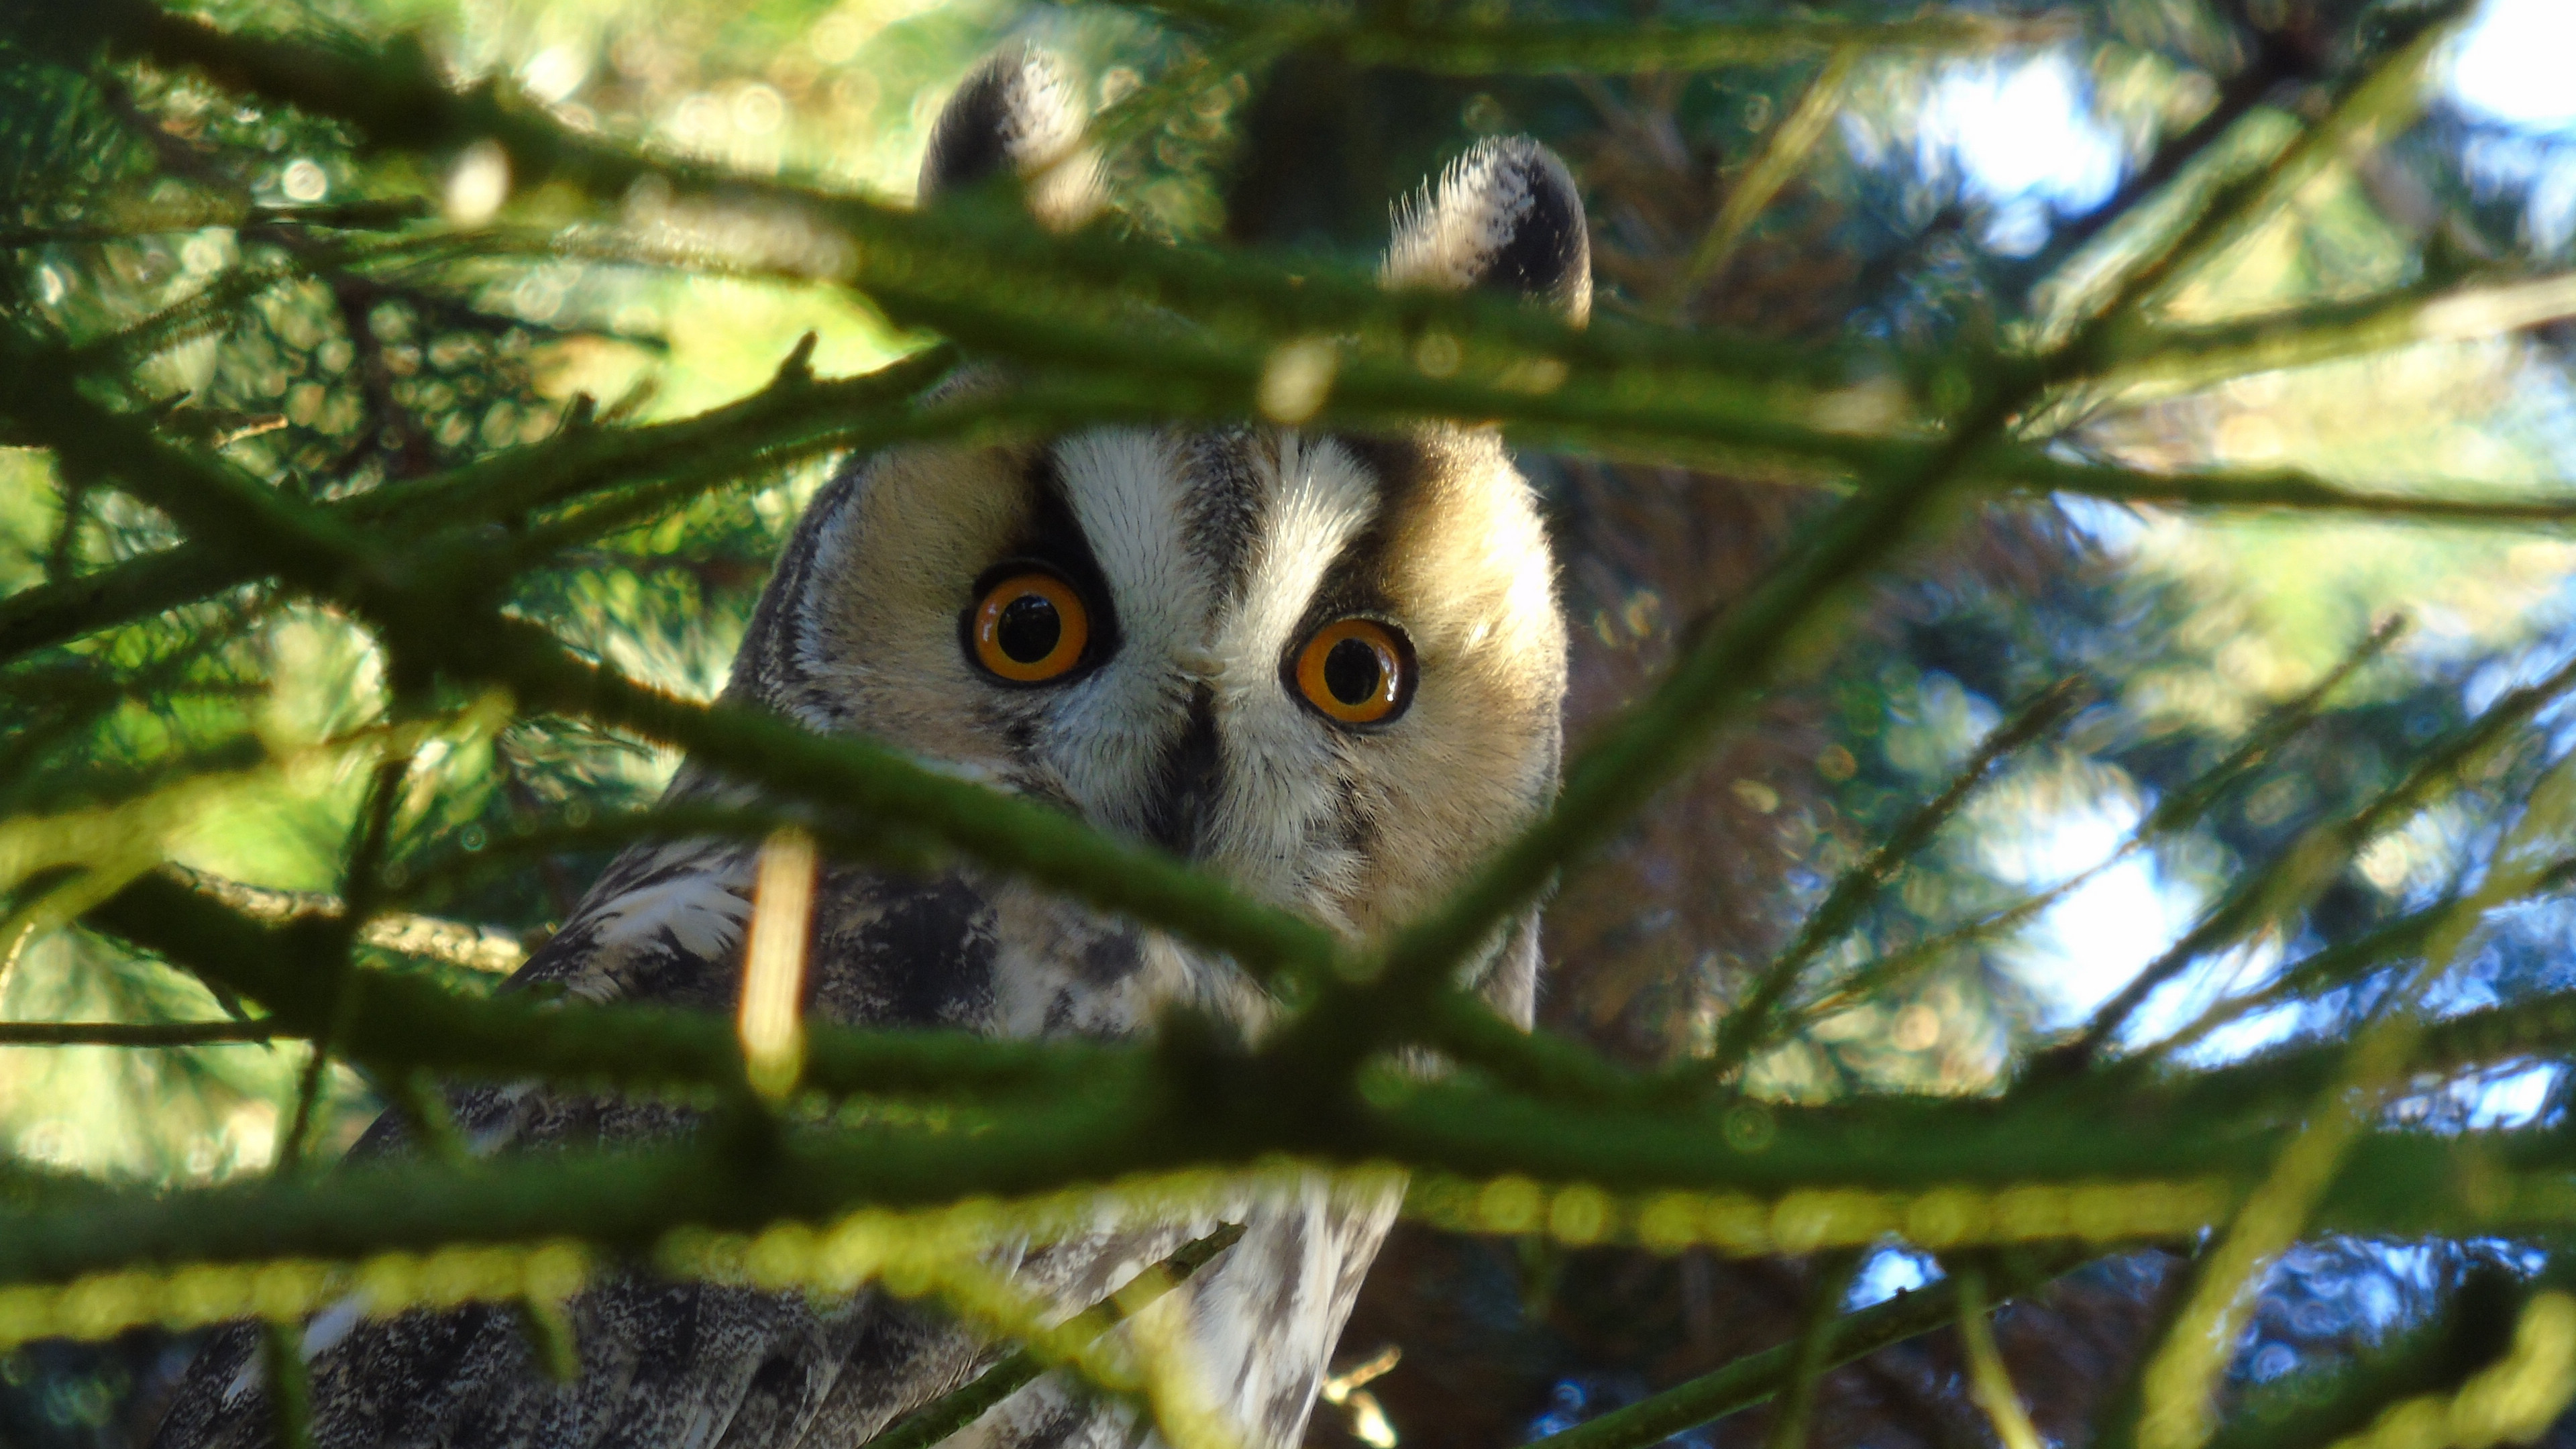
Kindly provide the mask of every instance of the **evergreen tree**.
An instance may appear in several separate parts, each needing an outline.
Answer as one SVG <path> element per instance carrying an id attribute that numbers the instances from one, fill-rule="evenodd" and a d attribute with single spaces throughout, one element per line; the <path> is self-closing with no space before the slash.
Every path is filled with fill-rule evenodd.
<path id="1" fill-rule="evenodd" d="M 766 835 L 780 818 L 670 818 L 650 805 L 682 747 L 764 771 L 829 845 L 893 864 L 959 851 L 1268 965 L 1313 1003 L 1455 1064 L 1436 1084 L 1387 1093 L 1342 1167 L 1392 1156 L 1415 1174 L 1406 1223 L 1372 1278 L 1314 1438 L 1421 1444 L 2020 1443 L 2268 1444 L 2540 1432 L 2576 1391 L 2559 1070 L 2570 1048 L 2563 694 L 2566 251 L 2544 203 L 2557 157 L 2441 87 L 2464 4 L 2119 0 L 2024 7 L 1855 3 L 1784 19 L 1763 5 L 863 4 L 58 4 L 0 2 L 0 988 L 0 1438 L 42 1444 L 137 1442 L 197 1329 L 220 1317 L 297 1318 L 363 1284 L 379 1309 L 455 1293 L 544 1305 L 610 1253 L 646 1251 L 663 1272 L 837 1284 L 807 1225 L 893 1222 L 927 1263 L 973 1252 L 937 1207 L 988 1190 L 1002 1166 L 952 1151 L 900 1202 L 878 1192 L 877 1163 L 1087 1088 L 1110 1115 L 1155 1091 L 1160 1056 L 820 1032 L 786 1136 L 821 1165 L 810 1201 L 753 1208 L 748 1174 L 666 1207 L 624 1205 L 719 1149 L 531 1164 L 481 1176 L 431 1154 L 379 1182 L 321 1170 L 382 1109 L 438 1137 L 437 1079 L 501 1073 L 715 1097 L 739 1084 L 729 1027 L 490 996 L 620 844 L 657 833 Z M 1549 495 L 1577 642 L 1567 805 L 1374 985 L 1338 984 L 1320 937 L 1185 872 L 1087 865 L 1084 834 L 877 752 L 799 748 L 708 700 L 794 514 L 838 457 L 903 439 L 1259 413 L 1265 373 L 1317 335 L 1342 347 L 1320 424 L 1499 418 Z M 1384 204 L 1477 135 L 1531 132 L 1574 161 L 1593 209 L 1600 319 L 1579 335 L 1492 304 L 1382 296 L 1365 272 Z M 1004 205 L 899 205 L 929 100 L 997 38 L 1027 32 L 1087 61 L 1122 215 L 1053 238 Z M 1946 112 L 2023 75 L 2066 77 L 2117 159 L 2098 195 L 2002 195 L 1974 176 Z M 1554 882 L 1542 1034 L 1517 1039 L 1437 991 L 1442 946 Z M 923 398 L 958 349 L 1012 362 L 1011 389 L 971 408 Z M 2051 941 L 2155 906 L 2164 939 Z M 1190 325 L 1187 352 L 1125 325 L 1140 301 Z M 2133 988 L 2051 978 L 2095 959 L 2142 966 Z M 982 1231 L 1042 1223 L 1048 1202 L 1016 1194 Z M 1287 1145 L 1238 1123 L 1222 1168 Z"/>

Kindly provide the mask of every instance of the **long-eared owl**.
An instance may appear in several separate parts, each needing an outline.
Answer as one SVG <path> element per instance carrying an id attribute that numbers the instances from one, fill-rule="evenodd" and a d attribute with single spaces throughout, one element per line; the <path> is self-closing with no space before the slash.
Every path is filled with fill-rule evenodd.
<path id="1" fill-rule="evenodd" d="M 1104 426 L 1032 443 L 914 445 L 851 461 L 809 506 L 759 604 L 724 697 L 826 733 L 857 732 L 1178 855 L 1247 892 L 1366 942 L 1425 908 L 1540 809 L 1557 783 L 1565 636 L 1534 496 L 1490 429 L 1438 424 L 1372 437 L 1251 424 L 1203 430 Z M 569 1305 L 581 1372 L 570 1384 L 544 1377 L 511 1310 L 479 1307 L 371 1320 L 326 1311 L 303 1332 L 321 1447 L 852 1446 L 991 1365 L 1001 1350 L 933 1311 L 870 1290 L 836 1301 L 632 1275 L 610 1278 Z M 1140 1034 L 1178 1001 L 1263 1029 L 1271 1004 L 1239 971 L 1154 932 L 970 865 L 918 878 L 825 861 L 814 891 L 809 1010 L 844 1023 L 964 1029 L 1005 1036 Z M 1151 1308 L 1247 1449 L 1296 1444 L 1336 1338 L 1396 1205 L 1390 1195 L 1311 1181 L 1226 1207 L 1244 1236 Z M 738 989 L 758 848 L 701 840 L 634 846 L 614 863 L 512 985 L 553 984 L 570 997 L 728 1010 Z M 1590 291 L 1584 214 L 1564 166 L 1534 142 L 1481 143 L 1400 214 L 1382 272 L 1389 285 L 1503 289 L 1580 320 Z M 1015 48 L 970 75 L 938 121 L 921 176 L 924 200 L 1008 171 L 1028 179 L 1030 205 L 1061 224 L 1093 206 L 1074 88 L 1050 57 Z M 479 1151 L 669 1131 L 672 1108 L 520 1086 L 458 1092 L 455 1113 Z M 1211 1225 L 1111 1224 L 1088 1236 L 1019 1248 L 1002 1266 L 1067 1312 L 1094 1302 Z M 194 1365 L 157 1440 L 166 1449 L 260 1445 L 274 1435 L 254 1334 L 218 1337 Z M 1042 1376 L 950 1441 L 993 1446 L 1133 1444 L 1151 1436 L 1130 1409 Z M 1535 920 L 1520 920 L 1475 970 L 1487 999 L 1525 1025 L 1535 989 Z M 684 763 L 669 799 L 744 799 L 742 787 Z M 992 387 L 995 373 L 969 363 L 945 388 Z"/>

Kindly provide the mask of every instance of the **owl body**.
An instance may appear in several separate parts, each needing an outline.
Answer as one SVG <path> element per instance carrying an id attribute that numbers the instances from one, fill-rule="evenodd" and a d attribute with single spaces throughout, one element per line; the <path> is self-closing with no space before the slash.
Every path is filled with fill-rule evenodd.
<path id="1" fill-rule="evenodd" d="M 1379 438 L 1250 425 L 1209 429 L 1098 428 L 1031 443 L 905 447 L 850 464 L 808 506 L 753 617 L 725 696 L 828 734 L 859 734 L 1161 849 L 1360 942 L 1431 905 L 1540 809 L 1556 785 L 1565 646 L 1546 539 L 1531 493 L 1490 431 L 1442 425 Z M 582 1376 L 561 1386 L 539 1376 L 514 1313 L 490 1307 L 368 1321 L 324 1313 L 305 1332 L 320 1446 L 855 1446 L 1007 1352 L 928 1308 L 868 1290 L 836 1303 L 639 1276 L 618 1277 L 570 1305 Z M 1276 1004 L 1231 962 L 970 863 L 917 877 L 827 860 L 817 876 L 808 957 L 811 1014 L 867 1027 L 936 1027 L 1018 1038 L 1139 1036 L 1178 1003 L 1263 1031 Z M 1296 1444 L 1342 1323 L 1396 1206 L 1393 1192 L 1313 1178 L 1208 1205 L 1198 1222 L 1101 1222 L 1089 1233 L 1009 1249 L 997 1265 L 1070 1316 L 1222 1221 L 1244 1236 L 1124 1329 L 1178 1346 L 1203 1398 L 1247 1449 Z M 756 846 L 689 840 L 634 846 L 614 863 L 513 987 L 550 982 L 572 997 L 730 1010 L 750 919 Z M 1403 221 L 1387 267 L 1393 282 L 1506 287 L 1580 317 L 1588 292 L 1580 206 L 1560 164 L 1524 141 L 1480 147 Z M 925 167 L 925 197 L 1009 169 L 1043 216 L 1064 223 L 1090 210 L 1070 88 L 1045 56 L 1011 51 L 972 76 L 941 119 Z M 673 1131 L 677 1109 L 518 1086 L 463 1091 L 455 1112 L 477 1151 Z M 248 1332 L 222 1337 L 200 1358 L 160 1434 L 165 1449 L 272 1442 L 258 1356 Z M 949 1441 L 994 1448 L 1141 1443 L 1151 1426 L 1051 1375 L 1031 1383 Z M 1535 921 L 1521 920 L 1474 969 L 1473 982 L 1505 1013 L 1526 1023 L 1535 984 Z M 672 800 L 741 803 L 753 793 L 690 762 L 670 786 Z M 971 365 L 945 387 L 998 385 Z"/>

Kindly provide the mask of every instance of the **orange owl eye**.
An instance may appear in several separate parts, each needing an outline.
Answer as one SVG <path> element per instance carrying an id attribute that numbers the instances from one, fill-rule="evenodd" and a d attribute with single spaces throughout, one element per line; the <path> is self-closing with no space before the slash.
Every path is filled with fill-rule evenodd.
<path id="1" fill-rule="evenodd" d="M 1408 704 L 1412 688 L 1413 660 L 1409 644 L 1399 631 L 1372 618 L 1348 617 L 1328 623 L 1313 634 L 1299 650 L 1294 667 L 1294 684 L 1305 702 L 1332 721 L 1354 725 L 1380 724 L 1393 719 Z"/>
<path id="2" fill-rule="evenodd" d="M 1032 570 L 1013 573 L 986 588 L 968 619 L 969 646 L 976 661 L 991 674 L 1010 683 L 1033 684 L 1053 681 L 1068 675 L 1083 661 L 1090 636 L 1090 613 L 1073 587 L 1053 574 Z"/>

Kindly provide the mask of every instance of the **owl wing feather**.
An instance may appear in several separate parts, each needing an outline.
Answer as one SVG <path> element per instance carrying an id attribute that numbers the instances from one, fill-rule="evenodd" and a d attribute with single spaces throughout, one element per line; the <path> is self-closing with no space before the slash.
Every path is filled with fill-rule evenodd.
<path id="1" fill-rule="evenodd" d="M 489 1449 L 599 1449 L 623 1445 L 750 1449 L 857 1445 L 899 1417 L 959 1385 L 1003 1351 L 937 1310 L 870 1289 L 837 1301 L 656 1277 L 628 1270 L 579 1295 L 566 1307 L 582 1373 L 572 1384 L 545 1377 L 519 1311 L 501 1304 L 360 1319 L 353 1303 L 318 1315 L 303 1335 L 317 1445 Z M 750 852 L 722 841 L 634 846 L 614 863 L 569 923 L 511 979 L 510 990 L 548 982 L 583 1000 L 718 1006 L 729 996 L 748 908 Z M 475 1153 L 633 1140 L 685 1131 L 693 1114 L 665 1103 L 550 1091 L 525 1083 L 468 1087 L 451 1098 L 456 1125 Z M 191 1367 L 154 1441 L 162 1449 L 246 1449 L 275 1443 L 275 1419 L 255 1329 L 243 1324 L 218 1335 Z M 1011 1253 L 1001 1267 L 1068 1314 L 1102 1298 L 1215 1223 L 1213 1213 L 1196 1222 L 1117 1225 Z M 979 1444 L 1057 1443 L 1102 1407 L 1059 1390 L 1066 1411 L 1027 1425 L 1036 1438 L 986 1434 Z M 355 1156 L 403 1151 L 404 1131 L 390 1114 L 369 1130 Z M 1113 1412 L 1101 1421 L 1127 1432 L 1127 1416 Z M 674 792 L 702 788 L 685 776 Z"/>
<path id="2" fill-rule="evenodd" d="M 325 1311 L 304 1333 L 317 1444 L 450 1446 L 454 1449 L 581 1449 L 609 1445 L 790 1446 L 827 1424 L 831 1442 L 851 1443 L 962 1380 L 987 1353 L 977 1338 L 935 1312 L 869 1291 L 838 1303 L 622 1272 L 568 1305 L 583 1374 L 561 1385 L 543 1375 L 517 1311 L 491 1304 L 359 1321 L 352 1310 Z M 747 910 L 749 855 L 718 841 L 635 846 L 620 856 L 568 924 L 512 978 L 511 989 L 552 982 L 575 998 L 697 1005 L 729 987 Z M 667 1104 L 545 1091 L 525 1083 L 467 1088 L 452 1099 L 458 1127 L 477 1153 L 662 1136 L 687 1126 L 688 1113 Z M 223 1333 L 193 1365 L 155 1440 L 164 1449 L 245 1449 L 274 1442 L 274 1419 L 253 1329 Z M 400 1150 L 403 1132 L 388 1116 L 361 1141 L 360 1156 Z"/>

